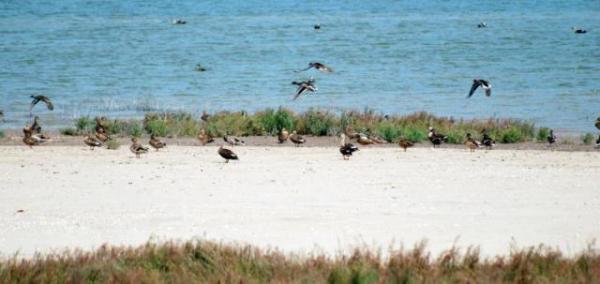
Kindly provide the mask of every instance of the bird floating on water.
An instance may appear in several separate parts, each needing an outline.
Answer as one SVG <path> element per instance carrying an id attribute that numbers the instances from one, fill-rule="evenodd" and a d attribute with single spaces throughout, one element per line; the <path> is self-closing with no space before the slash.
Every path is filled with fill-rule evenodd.
<path id="1" fill-rule="evenodd" d="M 433 127 L 429 127 L 429 130 L 428 137 L 434 148 L 437 146 L 441 145 L 443 142 L 447 142 L 448 137 L 445 135 L 436 133 L 435 129 Z"/>
<path id="2" fill-rule="evenodd" d="M 339 149 L 339 150 L 342 155 L 344 160 L 348 160 L 352 156 L 353 152 L 359 151 L 358 147 L 357 147 L 351 143 L 346 143 L 345 138 L 346 140 L 346 136 L 343 132 L 341 135 L 340 133 L 341 141 L 341 145 Z"/>
<path id="3" fill-rule="evenodd" d="M 481 86 L 485 91 L 485 95 L 489 97 L 490 95 L 491 97 L 491 89 L 492 87 L 489 81 L 481 79 L 474 79 L 473 82 L 472 86 L 468 95 L 467 98 L 470 98 L 474 93 L 479 86 Z"/>
<path id="4" fill-rule="evenodd" d="M 314 30 L 320 30 L 321 27 L 320 24 L 316 24 L 313 26 Z"/>
<path id="5" fill-rule="evenodd" d="M 587 33 L 587 30 L 586 30 L 582 28 L 572 27 L 573 32 L 577 34 L 583 34 Z"/>
<path id="6" fill-rule="evenodd" d="M 319 71 L 326 73 L 330 73 L 334 72 L 334 70 L 324 64 L 317 62 L 310 62 L 307 68 L 300 70 L 296 71 L 299 72 L 300 72 L 308 70 L 312 68 L 314 68 Z"/>
<path id="7" fill-rule="evenodd" d="M 94 137 L 89 136 L 91 135 L 86 135 L 84 138 L 83 142 L 90 147 L 90 150 L 94 150 L 95 147 L 100 147 L 103 145 L 102 142 Z"/>
<path id="8" fill-rule="evenodd" d="M 218 154 L 223 158 L 225 159 L 225 163 L 228 163 L 230 159 L 231 160 L 239 160 L 238 156 L 231 150 L 229 149 L 223 148 L 223 145 L 221 145 L 218 150 Z"/>
<path id="9" fill-rule="evenodd" d="M 173 24 L 178 25 L 183 25 L 187 24 L 187 21 L 182 19 L 176 19 L 172 21 Z"/>
<path id="10" fill-rule="evenodd" d="M 483 22 L 481 22 L 476 26 L 479 28 L 486 28 L 487 26 L 487 24 L 486 23 L 482 21 Z"/>
<path id="11" fill-rule="evenodd" d="M 296 147 L 300 146 L 300 145 L 305 143 L 306 141 L 303 136 L 299 135 L 298 135 L 296 130 L 295 129 L 289 137 L 290 141 L 295 144 Z"/>
<path id="12" fill-rule="evenodd" d="M 138 143 L 138 139 L 134 137 L 131 140 L 132 143 L 130 147 L 130 151 L 135 154 L 136 158 L 140 158 L 141 153 L 142 154 L 145 154 L 149 152 L 149 148 L 142 145 Z"/>
<path id="13" fill-rule="evenodd" d="M 158 151 L 160 151 L 158 150 L 167 146 L 167 144 L 166 143 L 161 141 L 153 134 L 152 133 L 149 142 L 149 144 Z"/>
<path id="14" fill-rule="evenodd" d="M 207 69 L 200 64 L 197 64 L 194 69 L 195 71 L 202 72 L 207 71 Z"/>
<path id="15" fill-rule="evenodd" d="M 298 81 L 293 81 L 292 83 L 293 85 L 297 85 L 298 87 L 295 94 L 293 98 L 293 100 L 295 100 L 302 94 L 307 91 L 314 92 L 318 90 L 317 86 L 313 83 L 315 83 L 315 79 L 311 77 L 311 78 L 305 81 L 297 82 Z"/>
<path id="16" fill-rule="evenodd" d="M 470 152 L 474 152 L 480 145 L 480 143 L 473 138 L 472 137 L 470 133 L 467 133 L 466 136 L 466 140 L 464 143 L 470 151 Z"/>
<path id="17" fill-rule="evenodd" d="M 282 128 L 279 134 L 278 135 L 278 142 L 281 144 L 287 141 L 289 137 L 289 133 L 286 128 Z"/>

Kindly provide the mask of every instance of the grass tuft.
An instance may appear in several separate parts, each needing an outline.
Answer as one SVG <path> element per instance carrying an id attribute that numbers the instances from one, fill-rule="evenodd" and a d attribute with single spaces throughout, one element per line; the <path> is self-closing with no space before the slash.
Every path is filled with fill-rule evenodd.
<path id="1" fill-rule="evenodd" d="M 105 145 L 106 145 L 107 149 L 114 150 L 115 150 L 119 149 L 121 145 L 120 142 L 116 139 L 111 139 L 107 141 Z"/>
<path id="2" fill-rule="evenodd" d="M 77 130 L 77 129 L 70 127 L 68 128 L 63 128 L 59 129 L 59 131 L 61 135 L 70 136 L 77 136 L 79 134 Z"/>
<path id="3" fill-rule="evenodd" d="M 594 141 L 595 137 L 592 133 L 586 133 L 581 137 L 583 144 L 587 145 L 591 145 Z"/>

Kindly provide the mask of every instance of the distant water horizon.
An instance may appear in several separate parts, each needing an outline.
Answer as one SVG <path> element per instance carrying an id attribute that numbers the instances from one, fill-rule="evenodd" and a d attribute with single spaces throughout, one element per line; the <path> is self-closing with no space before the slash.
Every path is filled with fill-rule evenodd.
<path id="1" fill-rule="evenodd" d="M 113 118 L 142 118 L 145 112 L 183 111 L 192 113 L 245 110 L 251 112 L 271 108 L 285 107 L 298 112 L 313 108 L 335 111 L 372 109 L 378 113 L 401 115 L 424 111 L 440 116 L 460 118 L 512 118 L 532 121 L 537 125 L 573 132 L 595 132 L 594 121 L 600 114 L 600 1 L 477 1 L 473 0 L 391 1 L 179 1 L 171 3 L 160 1 L 7 1 L 0 1 L 0 107 L 5 116 L 0 128 L 22 127 L 29 119 L 29 95 L 42 94 L 53 98 L 56 108 L 52 112 L 39 105 L 34 110 L 48 128 L 70 126 L 76 117 L 104 115 Z M 320 91 L 291 101 L 295 88 L 290 81 L 306 79 L 313 76 Z M 485 97 L 480 89 L 470 100 L 466 98 L 473 78 L 488 79 L 493 85 L 492 97 Z M 311 61 L 318 61 L 335 68 L 335 73 L 327 74 L 312 70 L 300 72 Z M 576 34 L 570 29 L 575 26 L 587 29 L 588 34 Z M 174 18 L 187 20 L 185 25 L 172 25 Z M 197 63 L 207 68 L 205 72 L 194 71 Z M 486 28 L 476 28 L 480 21 L 488 23 Z M 321 29 L 313 30 L 314 24 L 320 24 Z"/>

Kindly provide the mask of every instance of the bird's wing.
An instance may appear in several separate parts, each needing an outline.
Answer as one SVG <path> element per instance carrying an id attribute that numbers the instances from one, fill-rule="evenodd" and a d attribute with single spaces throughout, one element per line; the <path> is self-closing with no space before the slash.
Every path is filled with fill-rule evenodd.
<path id="1" fill-rule="evenodd" d="M 296 100 L 306 89 L 307 88 L 303 85 L 301 85 L 298 89 L 296 93 L 293 98 L 293 100 Z"/>
<path id="2" fill-rule="evenodd" d="M 46 97 L 42 97 L 41 99 L 46 105 L 48 109 L 52 111 L 54 108 L 54 107 L 50 99 Z"/>
<path id="3" fill-rule="evenodd" d="M 323 72 L 330 73 L 334 71 L 333 69 L 323 64 L 319 64 L 317 67 L 318 70 Z"/>
<path id="4" fill-rule="evenodd" d="M 468 94 L 467 98 L 469 98 L 473 95 L 475 91 L 479 86 L 481 83 L 477 81 L 474 81 L 470 90 L 469 94 Z"/>
<path id="5" fill-rule="evenodd" d="M 485 89 L 485 95 L 489 97 L 490 95 L 491 97 L 491 87 L 489 87 Z"/>
<path id="6" fill-rule="evenodd" d="M 309 65 L 307 68 L 295 71 L 296 72 L 300 72 L 308 70 L 314 67 L 312 66 L 314 65 Z"/>
<path id="7" fill-rule="evenodd" d="M 40 98 L 38 97 L 33 97 L 33 99 L 30 105 L 30 110 L 34 108 L 33 107 L 40 101 Z"/>

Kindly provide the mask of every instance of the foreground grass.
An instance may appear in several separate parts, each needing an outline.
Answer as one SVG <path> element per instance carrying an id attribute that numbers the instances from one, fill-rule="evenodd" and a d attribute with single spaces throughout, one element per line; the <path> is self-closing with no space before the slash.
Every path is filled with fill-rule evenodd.
<path id="1" fill-rule="evenodd" d="M 0 283 L 81 283 L 85 282 L 114 283 L 150 283 L 163 282 L 186 283 L 370 283 L 517 283 L 590 283 L 600 280 L 600 256 L 592 247 L 575 257 L 565 257 L 558 251 L 540 246 L 512 252 L 506 256 L 500 256 L 490 259 L 481 259 L 478 249 L 468 249 L 463 252 L 453 248 L 435 257 L 427 253 L 423 243 L 410 250 L 391 250 L 386 258 L 379 253 L 359 248 L 349 255 L 333 257 L 318 255 L 303 257 L 286 255 L 277 251 L 260 249 L 250 246 L 234 246 L 202 241 L 181 243 L 170 242 L 162 244 L 149 243 L 139 247 L 116 247 L 104 246 L 93 252 L 68 252 L 43 256 L 39 254 L 32 259 L 21 259 L 14 257 L 0 262 Z"/>
<path id="2" fill-rule="evenodd" d="M 525 121 L 508 119 L 480 119 L 466 120 L 449 117 L 437 117 L 424 111 L 404 116 L 390 116 L 378 114 L 368 109 L 362 112 L 350 111 L 337 113 L 312 109 L 302 113 L 297 113 L 280 107 L 279 109 L 268 109 L 251 114 L 243 111 L 235 112 L 220 112 L 211 114 L 207 121 L 203 121 L 188 113 L 147 113 L 143 121 L 107 120 L 109 134 L 125 136 L 140 136 L 144 134 L 154 134 L 158 136 L 195 137 L 203 127 L 209 135 L 217 137 L 225 135 L 252 136 L 276 135 L 283 127 L 290 131 L 295 130 L 300 134 L 319 136 L 330 136 L 337 135 L 349 127 L 358 132 L 380 136 L 389 142 L 396 142 L 402 137 L 414 142 L 426 141 L 428 128 L 432 125 L 439 132 L 448 135 L 449 143 L 458 144 L 463 143 L 466 133 L 471 133 L 476 138 L 480 138 L 482 130 L 487 129 L 491 137 L 501 143 L 512 143 L 538 140 L 542 141 L 547 134 L 547 128 L 536 129 L 533 123 Z M 64 135 L 79 135 L 92 132 L 95 124 L 93 118 L 81 117 L 75 121 L 75 127 L 60 130 Z"/>

